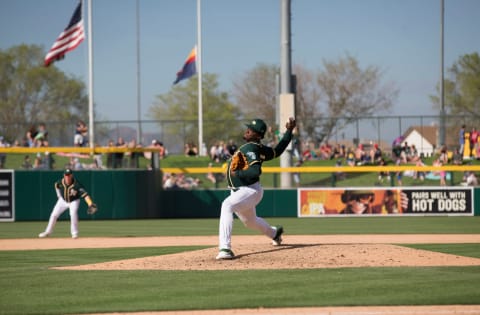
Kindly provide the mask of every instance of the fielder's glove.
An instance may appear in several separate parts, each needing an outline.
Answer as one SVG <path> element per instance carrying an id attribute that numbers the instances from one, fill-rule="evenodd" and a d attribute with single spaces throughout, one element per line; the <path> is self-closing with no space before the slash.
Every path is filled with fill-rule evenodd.
<path id="1" fill-rule="evenodd" d="M 87 214 L 91 215 L 95 214 L 98 210 L 97 204 L 93 203 L 89 206 L 88 205 Z"/>
<path id="2" fill-rule="evenodd" d="M 247 158 L 246 157 L 241 151 L 237 151 L 232 157 L 230 168 L 231 171 L 241 170 L 245 170 L 249 167 Z"/>

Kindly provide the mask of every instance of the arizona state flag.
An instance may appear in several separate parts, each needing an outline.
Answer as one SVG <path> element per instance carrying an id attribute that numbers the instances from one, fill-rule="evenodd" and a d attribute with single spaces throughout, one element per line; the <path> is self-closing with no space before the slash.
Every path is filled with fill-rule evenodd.
<path id="1" fill-rule="evenodd" d="M 177 77 L 175 81 L 173 83 L 174 85 L 181 81 L 182 80 L 186 79 L 196 74 L 196 45 L 192 50 L 188 56 L 182 69 L 178 72 L 177 73 Z"/>

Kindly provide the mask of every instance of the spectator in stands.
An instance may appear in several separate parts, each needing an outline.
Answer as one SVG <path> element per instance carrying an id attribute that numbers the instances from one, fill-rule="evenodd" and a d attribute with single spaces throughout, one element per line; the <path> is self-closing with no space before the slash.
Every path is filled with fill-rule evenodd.
<path id="1" fill-rule="evenodd" d="M 442 186 L 446 186 L 446 172 L 445 170 L 441 170 L 437 172 L 434 172 L 434 174 L 438 174 L 440 177 L 440 185 Z M 433 166 L 437 166 L 440 167 L 444 165 L 443 161 L 439 158 L 433 162 Z"/>
<path id="2" fill-rule="evenodd" d="M 146 151 L 144 152 L 144 156 L 147 160 L 151 160 L 152 158 L 152 153 L 158 153 L 159 159 L 164 159 L 168 154 L 168 153 L 163 143 L 155 139 L 151 141 L 151 145 L 147 147 L 155 150 L 150 151 Z M 147 167 L 151 170 L 152 165 L 150 163 Z"/>
<path id="3" fill-rule="evenodd" d="M 168 153 L 163 143 L 163 142 L 157 140 L 153 140 L 152 143 L 153 147 L 158 151 L 159 157 L 160 159 L 164 159 L 167 155 Z"/>
<path id="4" fill-rule="evenodd" d="M 25 169 L 32 169 L 33 167 L 33 166 L 31 162 L 29 154 L 28 156 L 27 154 L 24 158 L 24 160 L 22 164 L 22 168 Z"/>
<path id="5" fill-rule="evenodd" d="M 129 151 L 126 154 L 128 158 L 128 164 L 129 168 L 137 169 L 140 167 L 140 163 L 139 159 L 142 154 L 142 152 Z M 128 148 L 133 149 L 141 148 L 142 146 L 141 144 L 137 144 L 137 143 L 136 139 L 132 139 L 128 144 Z"/>
<path id="6" fill-rule="evenodd" d="M 410 147 L 407 158 L 407 162 L 408 161 L 412 163 L 415 163 L 420 159 L 417 148 L 416 147 L 413 143 Z"/>
<path id="7" fill-rule="evenodd" d="M 220 162 L 219 149 L 220 143 L 221 142 L 217 141 L 210 147 L 209 156 L 210 154 L 210 159 L 215 162 Z"/>
<path id="8" fill-rule="evenodd" d="M 215 184 L 216 182 L 217 184 L 217 181 L 216 174 L 213 173 L 211 169 L 214 166 L 212 165 L 214 164 L 210 163 L 209 162 L 208 167 L 209 170 L 206 176 L 206 178 L 210 181 Z"/>
<path id="9" fill-rule="evenodd" d="M 402 186 L 403 184 L 402 178 L 403 176 L 403 171 L 399 170 L 396 172 L 397 184 L 398 186 Z M 399 166 L 401 165 L 403 160 L 401 158 L 396 160 L 396 165 Z"/>
<path id="10" fill-rule="evenodd" d="M 236 143 L 235 144 L 234 140 L 230 139 L 228 143 L 227 148 L 228 151 L 230 156 L 234 156 L 232 155 L 237 151 L 238 147 Z"/>
<path id="11" fill-rule="evenodd" d="M 301 141 L 299 131 L 297 126 L 293 131 L 292 136 L 292 153 L 294 157 L 295 158 L 302 163 L 303 163 L 302 148 L 302 143 Z"/>
<path id="12" fill-rule="evenodd" d="M 190 142 L 185 144 L 184 152 L 186 156 L 198 156 L 198 149 L 196 145 L 192 142 Z"/>
<path id="13" fill-rule="evenodd" d="M 41 154 L 40 153 L 36 155 L 33 165 L 33 169 L 44 169 L 44 167 Z"/>
<path id="14" fill-rule="evenodd" d="M 332 155 L 331 153 L 330 159 L 339 159 L 345 157 L 342 154 L 342 150 L 341 145 L 337 143 L 333 148 L 332 151 Z"/>
<path id="15" fill-rule="evenodd" d="M 472 127 L 470 134 L 470 142 L 471 158 L 474 158 L 476 153 L 478 142 L 479 133 L 478 132 L 475 127 Z"/>
<path id="16" fill-rule="evenodd" d="M 223 141 L 217 141 L 211 146 L 210 151 L 210 156 L 211 160 L 217 163 L 218 163 L 222 161 L 226 161 L 230 156 L 229 150 L 227 148 L 227 144 Z"/>
<path id="17" fill-rule="evenodd" d="M 401 145 L 397 144 L 394 144 L 393 148 L 392 146 L 392 160 L 395 161 L 398 159 L 402 159 L 402 154 L 403 150 Z"/>
<path id="18" fill-rule="evenodd" d="M 33 139 L 35 148 L 36 147 L 44 147 L 48 146 L 48 132 L 44 123 L 40 123 L 38 126 L 38 128 L 36 133 Z"/>
<path id="19" fill-rule="evenodd" d="M 402 153 L 404 156 L 404 163 L 409 162 L 409 161 L 411 154 L 411 149 L 407 141 L 406 140 L 403 144 L 402 149 L 403 152 Z"/>
<path id="20" fill-rule="evenodd" d="M 463 177 L 463 181 L 461 184 L 461 185 L 466 186 L 478 186 L 478 180 L 474 172 L 470 171 L 467 172 L 466 171 Z"/>
<path id="21" fill-rule="evenodd" d="M 349 166 L 354 166 L 356 165 L 355 154 L 353 149 L 351 148 L 350 147 L 347 151 L 346 157 L 346 161 Z"/>
<path id="22" fill-rule="evenodd" d="M 306 144 L 305 142 L 304 148 L 305 148 L 302 153 L 302 160 L 304 161 L 309 160 L 313 160 L 317 159 L 317 155 L 313 147 L 313 143 L 311 142 L 307 142 Z"/>
<path id="23" fill-rule="evenodd" d="M 296 172 L 292 174 L 293 180 L 295 183 L 296 187 L 299 187 L 301 183 L 300 173 L 298 172 Z M 294 165 L 296 167 L 301 167 L 303 163 L 303 161 L 301 160 L 297 160 Z"/>
<path id="24" fill-rule="evenodd" d="M 439 160 L 442 164 L 448 164 L 449 161 L 448 156 L 448 151 L 446 145 L 442 146 L 440 153 Z"/>
<path id="25" fill-rule="evenodd" d="M 117 152 L 115 153 L 114 154 L 114 159 L 113 168 L 117 169 L 123 167 L 124 155 L 126 154 L 123 152 Z M 126 148 L 127 146 L 122 136 L 117 139 L 117 143 L 115 144 L 116 148 Z"/>
<path id="26" fill-rule="evenodd" d="M 201 182 L 198 178 L 188 177 L 187 177 L 182 173 L 176 174 L 174 173 L 170 174 L 166 173 L 164 177 L 164 182 L 163 186 L 165 190 L 187 189 L 188 190 L 198 187 L 198 186 Z"/>
<path id="27" fill-rule="evenodd" d="M 114 153 L 107 153 L 107 158 L 106 165 L 107 163 L 107 168 L 111 169 L 114 168 Z M 111 138 L 108 142 L 108 147 L 110 148 L 114 148 L 115 146 L 115 144 L 113 140 Z"/>
<path id="28" fill-rule="evenodd" d="M 166 173 L 163 178 L 163 188 L 166 190 L 174 190 L 179 188 L 178 184 L 177 183 L 177 177 L 175 173 Z"/>
<path id="29" fill-rule="evenodd" d="M 390 173 L 385 171 L 381 171 L 380 173 L 379 171 L 378 177 L 379 183 L 383 183 L 383 180 L 386 178 L 389 183 L 390 181 Z M 387 165 L 386 160 L 382 157 L 381 157 L 378 163 L 379 166 L 385 166 Z"/>
<path id="30" fill-rule="evenodd" d="M 189 176 L 185 176 L 185 174 L 181 173 L 179 174 L 178 175 L 178 179 L 180 187 L 180 188 L 188 190 L 190 190 L 194 188 L 196 188 L 201 184 L 201 180 L 200 179 Z"/>
<path id="31" fill-rule="evenodd" d="M 85 122 L 81 121 L 81 120 L 77 122 L 75 131 L 74 140 L 74 146 L 79 147 L 81 147 L 86 146 L 88 137 L 88 129 L 85 123 Z"/>
<path id="32" fill-rule="evenodd" d="M 374 164 L 379 165 L 383 156 L 382 150 L 380 149 L 378 144 L 376 142 L 373 147 L 369 152 L 370 158 L 371 163 Z"/>
<path id="33" fill-rule="evenodd" d="M 467 125 L 463 124 L 459 132 L 459 151 L 463 159 L 464 152 L 465 138 L 465 132 L 466 126 Z"/>
<path id="34" fill-rule="evenodd" d="M 363 144 L 359 144 L 356 149 L 354 153 L 355 155 L 355 161 L 357 165 L 363 165 L 366 161 L 366 153 L 364 150 Z"/>
<path id="35" fill-rule="evenodd" d="M 34 142 L 34 138 L 37 132 L 35 126 L 31 126 L 26 132 L 24 140 L 24 146 L 27 147 L 34 147 L 35 143 Z"/>
<path id="36" fill-rule="evenodd" d="M 335 172 L 335 179 L 338 180 L 342 180 L 346 179 L 346 174 L 345 172 L 337 171 L 339 172 Z M 338 159 L 336 162 L 335 167 L 341 167 L 342 165 L 342 159 Z"/>
<path id="37" fill-rule="evenodd" d="M 219 157 L 220 161 L 225 161 L 229 159 L 230 157 L 230 156 L 229 152 L 227 148 L 227 144 L 223 141 L 220 141 L 220 145 L 219 145 L 217 154 Z"/>
<path id="38" fill-rule="evenodd" d="M 319 158 L 322 160 L 328 160 L 332 154 L 332 148 L 330 144 L 329 144 L 327 140 L 326 142 L 322 143 L 320 146 L 318 153 Z"/>
<path id="39" fill-rule="evenodd" d="M 422 171 L 415 170 L 414 173 L 413 178 L 416 179 L 421 179 L 419 180 L 424 181 L 425 177 L 425 173 L 426 172 Z M 419 157 L 415 165 L 420 167 L 425 165 L 422 158 Z"/>
<path id="40" fill-rule="evenodd" d="M 452 158 L 452 163 L 455 165 L 462 165 L 463 163 L 463 158 L 462 153 L 461 155 L 459 148 L 455 149 Z"/>
<path id="41" fill-rule="evenodd" d="M 84 168 L 82 164 L 83 163 L 80 163 L 79 159 L 75 157 L 71 157 L 70 160 L 70 164 L 69 168 L 73 169 L 74 170 L 80 170 Z"/>
<path id="42" fill-rule="evenodd" d="M 42 161 L 42 162 L 44 165 L 45 169 L 51 170 L 54 169 L 55 160 L 52 155 L 47 151 L 46 153 L 45 151 L 44 157 Z"/>
<path id="43" fill-rule="evenodd" d="M 277 145 L 281 137 L 280 131 L 277 125 L 273 126 L 270 126 L 268 127 L 264 137 L 265 141 L 266 144 L 273 147 Z"/>

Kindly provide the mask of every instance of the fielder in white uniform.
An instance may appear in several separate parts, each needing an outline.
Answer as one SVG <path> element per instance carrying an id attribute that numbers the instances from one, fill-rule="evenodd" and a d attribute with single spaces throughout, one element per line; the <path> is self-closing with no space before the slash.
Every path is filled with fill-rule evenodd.
<path id="1" fill-rule="evenodd" d="M 89 206 L 93 204 L 93 202 L 81 183 L 76 180 L 71 169 L 67 168 L 64 172 L 63 178 L 55 182 L 55 189 L 58 199 L 51 213 L 47 227 L 45 231 L 39 234 L 40 239 L 46 237 L 52 234 L 56 223 L 62 213 L 69 209 L 71 227 L 71 237 L 75 239 L 78 238 L 79 231 L 78 230 L 78 211 L 80 203 L 82 197 Z"/>
<path id="2" fill-rule="evenodd" d="M 231 237 L 233 225 L 233 214 L 234 212 L 246 227 L 257 230 L 271 239 L 273 245 L 280 245 L 282 240 L 283 227 L 279 226 L 271 226 L 263 219 L 256 216 L 256 207 L 262 199 L 263 195 L 263 189 L 259 181 L 262 170 L 261 169 L 262 163 L 277 157 L 284 152 L 292 138 L 292 131 L 296 125 L 295 119 L 290 118 L 286 125 L 286 132 L 275 148 L 264 146 L 261 142 L 267 129 L 265 122 L 260 119 L 256 119 L 247 124 L 247 128 L 243 136 L 246 143 L 237 149 L 246 156 L 248 163 L 248 169 L 231 171 L 231 161 L 229 161 L 227 169 L 227 179 L 231 194 L 222 203 L 219 227 L 219 252 L 215 259 L 233 259 L 235 256 L 231 248 Z"/>

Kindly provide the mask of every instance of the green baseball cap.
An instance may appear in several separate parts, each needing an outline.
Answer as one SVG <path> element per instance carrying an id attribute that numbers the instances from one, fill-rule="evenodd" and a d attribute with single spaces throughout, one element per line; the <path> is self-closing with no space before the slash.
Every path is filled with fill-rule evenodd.
<path id="1" fill-rule="evenodd" d="M 73 173 L 72 169 L 68 168 L 67 167 L 64 171 L 64 175 L 69 175 L 73 174 Z"/>
<path id="2" fill-rule="evenodd" d="M 248 128 L 256 132 L 257 133 L 263 138 L 267 129 L 267 126 L 265 122 L 261 119 L 255 119 L 246 124 L 246 125 Z"/>

